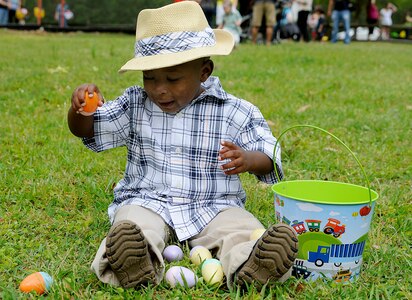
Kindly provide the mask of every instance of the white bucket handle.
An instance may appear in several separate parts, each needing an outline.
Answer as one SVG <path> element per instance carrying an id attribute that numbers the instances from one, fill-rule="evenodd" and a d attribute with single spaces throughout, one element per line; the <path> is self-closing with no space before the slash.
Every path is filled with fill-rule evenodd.
<path id="1" fill-rule="evenodd" d="M 370 183 L 369 181 L 362 165 L 357 157 L 352 151 L 343 141 L 333 134 L 322 128 L 312 125 L 302 124 L 304 125 L 295 125 L 288 128 L 282 131 L 280 135 L 279 135 L 275 144 L 275 150 L 274 157 L 276 157 L 277 151 L 277 145 L 278 145 L 281 138 L 285 133 L 293 129 L 300 128 L 309 128 L 316 129 L 325 133 L 332 137 L 342 145 L 353 157 L 357 163 L 361 170 L 367 186 L 369 193 L 369 206 L 373 205 L 372 204 L 372 196 L 371 192 Z M 281 180 L 277 169 L 275 165 L 274 169 L 276 176 L 277 181 L 280 182 Z"/>

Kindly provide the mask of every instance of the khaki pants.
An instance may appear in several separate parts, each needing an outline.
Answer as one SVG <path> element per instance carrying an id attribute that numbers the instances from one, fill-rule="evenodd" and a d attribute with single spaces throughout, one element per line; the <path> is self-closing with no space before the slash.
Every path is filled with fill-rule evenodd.
<path id="1" fill-rule="evenodd" d="M 276 23 L 276 12 L 275 5 L 273 2 L 267 1 L 261 1 L 263 2 L 258 2 L 253 5 L 252 21 L 251 24 L 254 27 L 260 27 L 262 23 L 263 17 L 264 15 L 266 21 L 265 26 L 268 27 L 273 27 Z"/>
<path id="2" fill-rule="evenodd" d="M 230 286 L 234 276 L 239 267 L 248 259 L 256 241 L 250 241 L 249 238 L 252 231 L 263 226 L 252 214 L 241 208 L 230 208 L 219 213 L 206 227 L 202 232 L 188 240 L 190 248 L 199 245 L 206 247 L 221 261 L 227 280 L 228 287 Z M 173 232 L 160 216 L 148 209 L 134 205 L 127 205 L 120 208 L 117 212 L 114 219 L 114 223 L 123 220 L 128 220 L 137 224 L 142 230 L 148 242 L 156 274 L 156 283 L 160 283 L 163 277 L 165 270 L 165 264 L 162 255 L 163 250 Z M 113 285 L 118 286 L 119 282 L 109 265 L 106 255 L 106 237 L 101 243 L 91 267 L 92 271 L 96 274 L 100 281 Z"/>

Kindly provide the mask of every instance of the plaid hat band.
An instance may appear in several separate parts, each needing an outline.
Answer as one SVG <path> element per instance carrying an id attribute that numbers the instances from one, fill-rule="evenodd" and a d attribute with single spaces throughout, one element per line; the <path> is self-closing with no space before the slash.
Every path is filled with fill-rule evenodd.
<path id="1" fill-rule="evenodd" d="M 202 31 L 191 31 L 173 32 L 142 39 L 135 42 L 135 57 L 143 57 L 161 54 L 167 54 L 180 52 L 190 50 L 196 48 L 210 47 L 216 45 L 216 39 L 214 31 L 209 26 Z"/>
<path id="2" fill-rule="evenodd" d="M 136 39 L 134 45 L 134 57 L 126 62 L 119 71 L 121 73 L 129 71 L 141 71 L 159 69 L 178 65 L 201 58 L 219 55 L 229 55 L 234 46 L 234 39 L 230 32 L 222 29 L 212 29 L 208 23 L 201 7 L 196 1 L 181 1 L 153 9 L 145 9 L 138 13 L 136 28 Z"/>

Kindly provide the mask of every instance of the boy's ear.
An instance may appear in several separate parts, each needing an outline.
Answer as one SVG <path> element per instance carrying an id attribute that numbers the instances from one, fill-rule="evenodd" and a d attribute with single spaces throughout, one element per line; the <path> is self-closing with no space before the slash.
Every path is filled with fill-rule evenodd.
<path id="1" fill-rule="evenodd" d="M 201 82 L 205 82 L 212 73 L 214 68 L 214 64 L 212 60 L 208 59 L 205 59 L 203 62 L 203 64 L 201 70 L 201 76 L 200 78 Z"/>

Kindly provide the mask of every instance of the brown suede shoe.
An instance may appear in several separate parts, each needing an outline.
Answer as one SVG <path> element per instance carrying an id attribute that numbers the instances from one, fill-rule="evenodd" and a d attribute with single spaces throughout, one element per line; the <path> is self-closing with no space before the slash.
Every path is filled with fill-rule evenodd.
<path id="1" fill-rule="evenodd" d="M 135 223 L 128 221 L 121 221 L 113 224 L 107 236 L 106 243 L 106 254 L 112 269 L 119 280 L 122 287 L 129 288 L 155 281 L 155 273 L 153 264 L 148 249 L 148 244 L 140 228 Z"/>
<path id="2" fill-rule="evenodd" d="M 255 245 L 249 258 L 239 269 L 236 276 L 236 284 L 241 285 L 245 283 L 251 284 L 252 282 L 263 285 L 270 281 L 277 281 L 291 268 L 297 255 L 298 249 L 298 240 L 295 231 L 289 226 L 285 224 L 276 224 L 268 228 Z"/>

